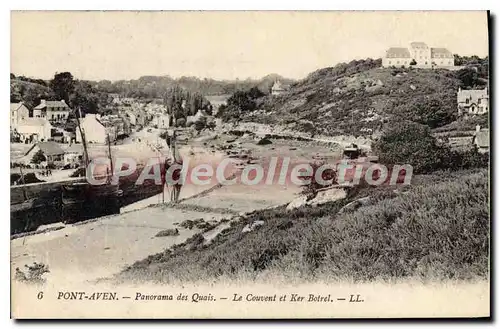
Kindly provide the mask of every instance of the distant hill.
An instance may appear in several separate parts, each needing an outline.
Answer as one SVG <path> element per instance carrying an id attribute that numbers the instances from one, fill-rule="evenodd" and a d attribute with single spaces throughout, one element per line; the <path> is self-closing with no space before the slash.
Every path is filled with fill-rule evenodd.
<path id="1" fill-rule="evenodd" d="M 467 87 L 461 79 L 468 71 L 451 71 L 442 69 L 382 68 L 380 59 L 365 59 L 318 70 L 310 74 L 304 79 L 293 84 L 288 92 L 279 96 L 268 95 L 256 100 L 257 106 L 255 111 L 243 113 L 242 120 L 262 123 L 286 125 L 298 130 L 331 135 L 337 134 L 370 135 L 380 129 L 387 120 L 395 116 L 428 125 L 433 128 L 447 124 L 455 120 L 456 110 L 456 93 L 459 86 Z"/>

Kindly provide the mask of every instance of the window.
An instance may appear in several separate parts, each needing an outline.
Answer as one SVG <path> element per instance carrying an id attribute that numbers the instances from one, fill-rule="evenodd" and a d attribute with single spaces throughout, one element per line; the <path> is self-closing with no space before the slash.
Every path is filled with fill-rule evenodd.
<path id="1" fill-rule="evenodd" d="M 397 63 L 398 64 L 401 62 L 398 60 Z"/>
<path id="2" fill-rule="evenodd" d="M 425 64 L 426 65 L 429 63 L 426 61 Z"/>
<path id="3" fill-rule="evenodd" d="M 387 62 L 390 64 L 388 65 L 391 65 L 391 61 Z"/>
<path id="4" fill-rule="evenodd" d="M 481 104 L 481 99 L 478 99 L 478 104 Z"/>
<path id="5" fill-rule="evenodd" d="M 466 99 L 466 104 L 469 104 L 469 99 Z"/>

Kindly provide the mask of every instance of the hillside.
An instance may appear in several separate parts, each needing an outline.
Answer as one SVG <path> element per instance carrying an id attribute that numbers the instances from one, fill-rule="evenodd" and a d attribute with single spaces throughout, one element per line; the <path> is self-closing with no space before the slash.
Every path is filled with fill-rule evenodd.
<path id="1" fill-rule="evenodd" d="M 55 96 L 51 89 L 42 81 L 37 83 L 37 82 L 26 81 L 16 78 L 12 79 L 11 77 L 10 84 L 10 102 L 17 102 L 24 101 L 28 106 L 29 109 L 39 104 L 39 99 L 54 99 Z"/>
<path id="2" fill-rule="evenodd" d="M 289 211 L 280 208 L 258 211 L 243 217 L 234 217 L 229 226 L 208 244 L 204 244 L 204 238 L 199 235 L 182 244 L 150 257 L 134 264 L 121 273 L 119 279 L 172 283 L 225 281 L 229 279 L 246 279 L 261 282 L 286 273 L 287 279 L 368 281 L 410 278 L 426 280 L 467 280 L 488 277 L 489 224 L 488 203 L 488 173 L 484 170 L 417 176 L 407 192 L 394 193 L 392 189 L 370 188 L 350 192 L 348 198 L 313 207 L 304 207 Z M 348 202 L 370 195 L 370 202 L 356 209 L 342 209 Z M 254 222 L 260 222 L 260 226 L 249 232 L 243 229 Z"/>
<path id="3" fill-rule="evenodd" d="M 407 68 L 381 68 L 381 60 L 366 59 L 323 69 L 314 72 L 304 79 L 294 84 L 288 92 L 279 96 L 266 96 L 255 100 L 257 105 L 255 111 L 242 111 L 242 120 L 262 123 L 286 125 L 298 130 L 331 135 L 341 134 L 370 135 L 376 132 L 391 116 L 397 116 L 435 128 L 449 123 L 455 120 L 456 110 L 456 93 L 459 86 L 466 87 L 461 79 L 460 71 L 452 71 L 441 69 L 432 70 Z"/>

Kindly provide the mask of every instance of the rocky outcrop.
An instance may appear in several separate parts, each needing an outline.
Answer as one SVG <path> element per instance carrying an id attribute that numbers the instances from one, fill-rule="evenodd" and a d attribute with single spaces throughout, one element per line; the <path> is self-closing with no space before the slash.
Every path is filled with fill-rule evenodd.
<path id="1" fill-rule="evenodd" d="M 318 205 L 343 199 L 347 197 L 347 194 L 344 188 L 331 188 L 325 190 L 319 191 L 314 198 L 310 199 L 306 196 L 301 196 L 291 201 L 285 209 L 289 210 L 295 209 L 306 205 L 313 206 L 313 207 Z"/>

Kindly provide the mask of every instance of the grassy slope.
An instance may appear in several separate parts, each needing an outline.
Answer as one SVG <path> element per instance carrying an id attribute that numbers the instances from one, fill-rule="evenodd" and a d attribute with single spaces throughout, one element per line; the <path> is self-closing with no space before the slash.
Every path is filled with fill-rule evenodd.
<path id="1" fill-rule="evenodd" d="M 260 102 L 259 111 L 248 116 L 245 120 L 266 123 L 294 124 L 297 120 L 313 121 L 319 132 L 329 134 L 347 134 L 359 135 L 362 128 L 367 128 L 375 131 L 381 127 L 382 120 L 395 113 L 398 105 L 416 97 L 436 95 L 452 108 L 456 108 L 456 93 L 459 83 L 453 72 L 445 70 L 401 69 L 381 68 L 379 61 L 367 60 L 344 64 L 331 68 L 322 69 L 312 73 L 305 79 L 293 85 L 290 91 L 285 95 L 277 97 L 268 96 Z M 300 123 L 297 128 L 301 129 Z"/>
<path id="2" fill-rule="evenodd" d="M 120 274 L 121 279 L 148 280 L 165 282 L 208 281 L 222 278 L 254 280 L 265 277 L 287 276 L 291 279 L 340 279 L 360 281 L 371 280 L 387 280 L 403 278 L 440 279 L 470 279 L 488 276 L 489 232 L 488 191 L 488 173 L 484 171 L 452 173 L 449 178 L 443 175 L 419 177 L 411 187 L 408 194 L 395 195 L 379 189 L 363 190 L 346 200 L 331 203 L 315 208 L 303 208 L 287 212 L 283 208 L 256 212 L 243 221 L 234 223 L 213 241 L 211 245 L 205 247 L 191 241 L 176 249 L 155 255 L 133 265 Z M 375 201 L 355 211 L 338 215 L 337 211 L 349 201 L 367 193 L 375 197 Z M 256 220 L 265 220 L 264 225 L 249 233 L 240 233 L 246 224 Z"/>

